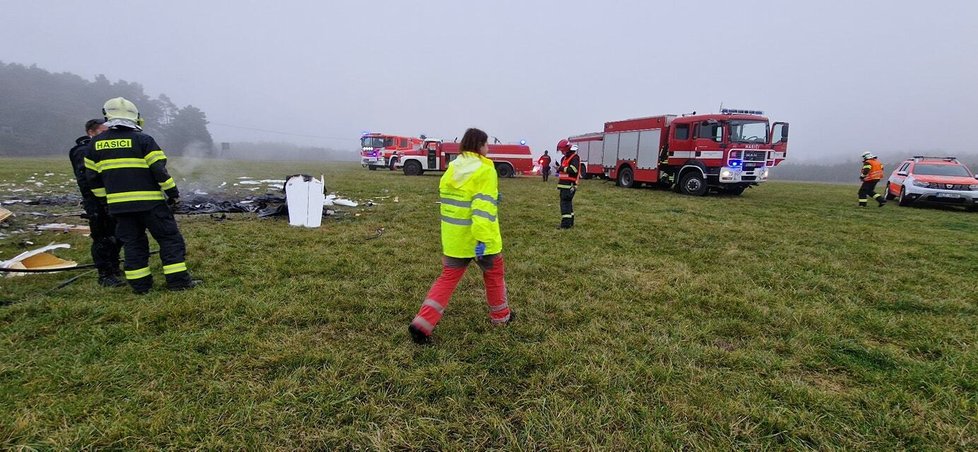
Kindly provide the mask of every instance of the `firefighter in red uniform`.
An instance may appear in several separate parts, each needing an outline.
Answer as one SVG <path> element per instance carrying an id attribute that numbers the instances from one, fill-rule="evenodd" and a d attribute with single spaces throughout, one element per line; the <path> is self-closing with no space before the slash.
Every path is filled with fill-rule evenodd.
<path id="1" fill-rule="evenodd" d="M 559 229 L 568 229 L 574 226 L 574 216 L 573 199 L 576 191 L 579 178 L 580 158 L 577 154 L 577 146 L 572 144 L 568 140 L 565 139 L 558 141 L 557 150 L 564 154 L 559 166 L 558 171 L 559 182 L 557 186 L 559 191 L 561 216 L 561 220 Z"/>
<path id="2" fill-rule="evenodd" d="M 149 266 L 149 244 L 146 234 L 147 228 L 159 244 L 164 276 L 169 290 L 184 290 L 194 287 L 195 283 L 190 277 L 185 260 L 185 243 L 168 204 L 175 205 L 180 196 L 175 183 L 166 170 L 166 155 L 151 136 L 142 133 L 140 116 L 135 105 L 124 97 L 109 99 L 103 106 L 108 130 L 92 138 L 84 159 L 90 190 L 117 221 L 116 236 L 123 244 L 125 253 L 124 270 L 125 277 L 136 294 L 148 294 L 154 282 Z"/>
<path id="3" fill-rule="evenodd" d="M 548 181 L 551 169 L 550 166 L 552 160 L 548 153 L 546 149 L 544 153 L 539 159 L 537 163 L 540 165 L 542 177 L 544 182 Z"/>
<path id="4" fill-rule="evenodd" d="M 858 207 L 866 207 L 870 196 L 878 202 L 879 208 L 886 204 L 885 196 L 875 193 L 875 188 L 878 182 L 882 179 L 884 172 L 883 165 L 879 162 L 878 157 L 869 152 L 862 153 L 863 163 L 860 177 L 862 184 L 858 193 Z"/>

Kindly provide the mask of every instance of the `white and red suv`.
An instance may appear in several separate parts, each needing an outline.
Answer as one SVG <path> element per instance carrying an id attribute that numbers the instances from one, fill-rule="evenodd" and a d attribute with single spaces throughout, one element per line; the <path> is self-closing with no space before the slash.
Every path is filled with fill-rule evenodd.
<path id="1" fill-rule="evenodd" d="M 934 203 L 963 206 L 978 211 L 978 178 L 962 163 L 953 157 L 934 157 L 916 156 L 902 162 L 887 180 L 885 195 L 887 199 L 898 199 L 901 206 L 906 206 L 915 203 Z"/>

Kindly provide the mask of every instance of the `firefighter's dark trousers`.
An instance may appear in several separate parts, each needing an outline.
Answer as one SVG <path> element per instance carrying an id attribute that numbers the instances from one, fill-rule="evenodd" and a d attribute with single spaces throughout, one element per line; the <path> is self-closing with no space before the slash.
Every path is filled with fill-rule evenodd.
<path id="1" fill-rule="evenodd" d="M 546 182 L 548 181 L 550 174 L 550 169 L 549 165 L 545 165 L 547 166 L 542 166 L 541 170 L 543 181 Z"/>
<path id="2" fill-rule="evenodd" d="M 560 204 L 561 217 L 560 228 L 570 228 L 574 226 L 574 214 L 573 201 L 576 191 L 576 187 L 572 185 L 568 188 L 562 187 L 559 188 Z"/>
<path id="3" fill-rule="evenodd" d="M 882 204 L 884 202 L 882 196 L 879 194 L 875 193 L 875 188 L 879 180 L 875 180 L 871 181 L 863 181 L 858 193 L 858 205 L 864 207 L 866 206 L 869 198 L 875 199 L 878 203 Z"/>
<path id="4" fill-rule="evenodd" d="M 98 205 L 96 201 L 83 203 L 88 218 L 90 229 L 90 236 L 92 240 L 91 253 L 94 264 L 100 276 L 112 276 L 121 275 L 119 267 L 120 260 L 119 256 L 122 246 L 121 241 L 116 238 L 116 220 L 106 212 L 104 207 Z"/>
<path id="5" fill-rule="evenodd" d="M 159 245 L 164 275 L 169 289 L 184 289 L 192 284 L 185 261 L 186 246 L 173 215 L 167 206 L 161 203 L 149 211 L 117 214 L 117 238 L 123 242 L 125 253 L 125 275 L 134 292 L 144 293 L 152 289 L 153 281 L 149 266 L 149 243 L 146 233 L 147 229 Z"/>

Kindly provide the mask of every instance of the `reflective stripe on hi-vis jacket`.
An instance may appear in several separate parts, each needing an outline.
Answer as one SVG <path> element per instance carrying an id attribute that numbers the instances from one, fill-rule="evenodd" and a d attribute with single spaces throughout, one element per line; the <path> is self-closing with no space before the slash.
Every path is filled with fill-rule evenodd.
<path id="1" fill-rule="evenodd" d="M 876 181 L 881 180 L 884 174 L 884 169 L 882 164 L 876 159 L 871 159 L 864 162 L 864 165 L 862 171 L 865 181 Z"/>
<path id="2" fill-rule="evenodd" d="M 475 248 L 478 242 L 486 243 L 485 255 L 501 253 L 502 243 L 498 220 L 498 178 L 492 161 L 475 153 L 465 152 L 450 163 L 439 183 L 441 231 L 443 252 L 446 256 L 460 258 L 475 257 Z"/>
<path id="3" fill-rule="evenodd" d="M 166 155 L 152 137 L 137 130 L 125 128 L 112 128 L 93 138 L 84 158 L 87 179 L 91 190 L 97 197 L 104 197 L 108 204 L 109 213 L 113 214 L 151 210 L 169 197 L 178 197 L 179 193 L 174 180 L 166 170 Z"/>

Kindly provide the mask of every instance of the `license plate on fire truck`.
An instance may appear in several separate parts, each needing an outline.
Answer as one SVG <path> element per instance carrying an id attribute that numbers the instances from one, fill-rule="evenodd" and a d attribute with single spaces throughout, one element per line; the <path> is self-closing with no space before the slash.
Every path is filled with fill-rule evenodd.
<path id="1" fill-rule="evenodd" d="M 960 194 L 952 193 L 944 193 L 942 192 L 937 194 L 937 197 L 944 198 L 960 198 L 961 196 Z"/>

